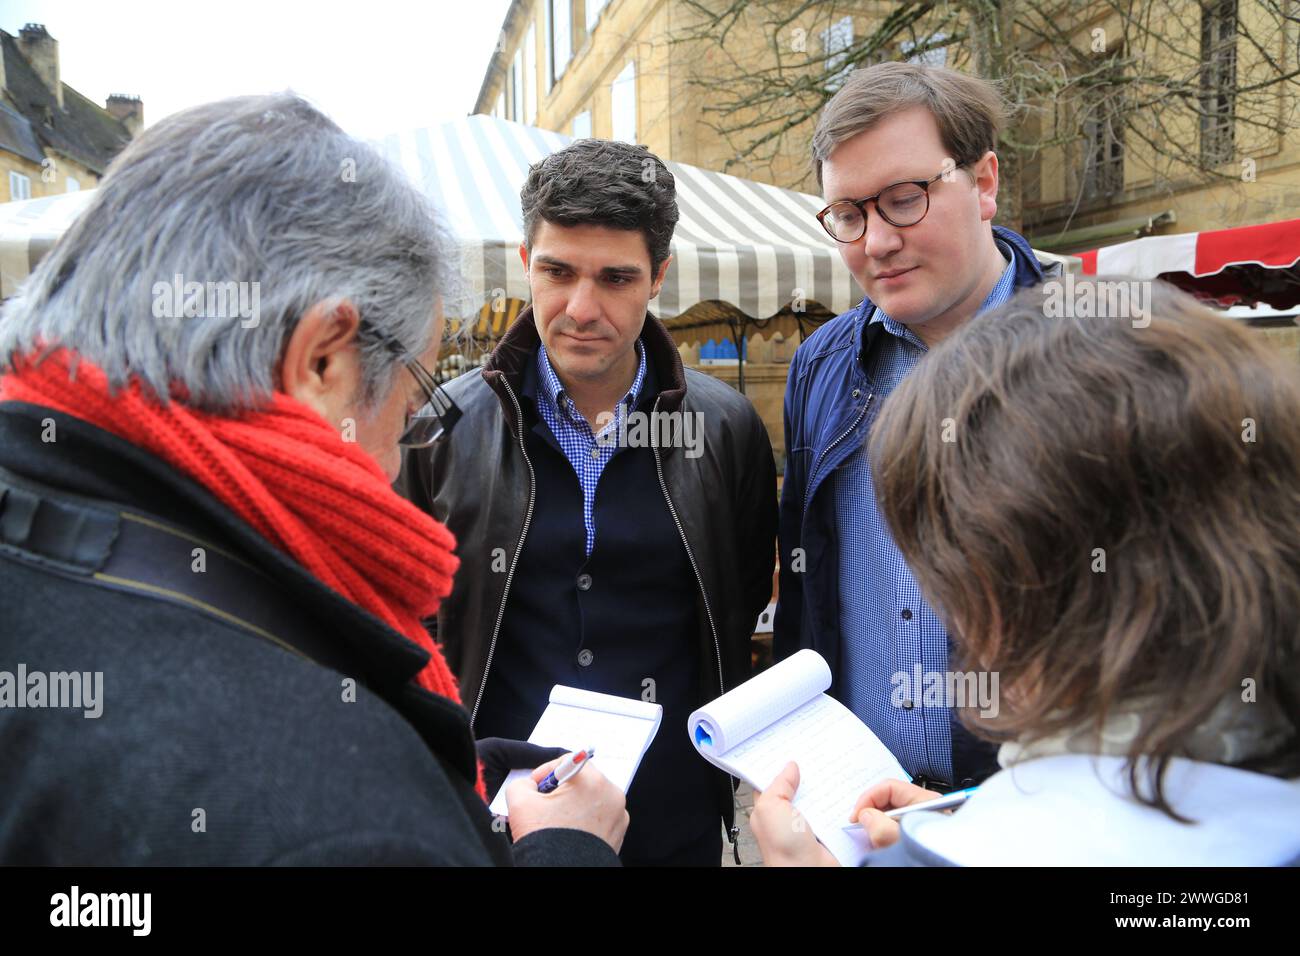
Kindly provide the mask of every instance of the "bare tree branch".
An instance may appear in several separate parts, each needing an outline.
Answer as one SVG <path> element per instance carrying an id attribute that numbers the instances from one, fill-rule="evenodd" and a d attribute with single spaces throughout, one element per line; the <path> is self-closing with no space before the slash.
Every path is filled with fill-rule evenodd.
<path id="1" fill-rule="evenodd" d="M 1009 226 L 1022 226 L 1023 209 L 1069 223 L 1097 166 L 1089 129 L 1123 140 L 1123 161 L 1158 183 L 1233 181 L 1220 154 L 1202 146 L 1201 138 L 1230 120 L 1229 143 L 1236 155 L 1252 130 L 1281 137 L 1297 128 L 1294 103 L 1300 82 L 1300 52 L 1289 48 L 1300 36 L 1300 15 L 1293 0 L 1253 0 L 1249 17 L 1236 19 L 1235 67 L 1240 76 L 1225 87 L 1202 55 L 1202 6 L 1182 0 L 1095 0 L 1083 5 L 1065 0 L 908 0 L 890 5 L 841 48 L 827 50 L 820 39 L 839 18 L 854 14 L 854 27 L 863 27 L 862 5 L 800 0 L 684 0 L 699 22 L 673 42 L 692 43 L 712 56 L 711 68 L 688 81 L 703 97 L 704 124 L 726 143 L 733 156 L 724 165 L 774 165 L 783 157 L 807 155 L 813 124 L 848 70 L 907 55 L 917 59 L 944 49 L 948 63 L 995 79 L 1007 101 L 1010 120 L 997 145 L 1006 171 L 1001 184 Z M 1052 149 L 1075 157 L 1073 193 L 1050 208 L 1024 191 L 1027 166 Z"/>

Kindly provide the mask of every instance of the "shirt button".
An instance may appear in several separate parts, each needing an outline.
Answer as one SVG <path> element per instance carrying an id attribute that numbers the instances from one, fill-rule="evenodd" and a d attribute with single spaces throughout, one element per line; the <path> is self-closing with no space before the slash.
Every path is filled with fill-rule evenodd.
<path id="1" fill-rule="evenodd" d="M 853 399 L 857 399 L 860 397 L 861 393 L 860 389 L 854 388 L 851 394 Z"/>
<path id="2" fill-rule="evenodd" d="M 592 576 L 586 573 L 582 573 L 577 578 L 577 587 L 582 591 L 588 591 L 592 585 Z"/>
<path id="3" fill-rule="evenodd" d="M 582 649 L 578 655 L 578 662 L 580 666 L 585 667 L 590 666 L 594 658 L 593 653 L 587 649 Z"/>
<path id="4" fill-rule="evenodd" d="M 591 457 L 594 459 L 599 459 L 601 452 L 599 446 L 593 446 L 591 450 Z"/>
<path id="5" fill-rule="evenodd" d="M 902 708 L 909 711 L 914 708 L 914 704 L 912 700 L 907 700 L 902 703 Z"/>
<path id="6" fill-rule="evenodd" d="M 908 609 L 903 609 L 900 615 L 904 621 L 909 621 L 912 619 L 912 612 Z"/>

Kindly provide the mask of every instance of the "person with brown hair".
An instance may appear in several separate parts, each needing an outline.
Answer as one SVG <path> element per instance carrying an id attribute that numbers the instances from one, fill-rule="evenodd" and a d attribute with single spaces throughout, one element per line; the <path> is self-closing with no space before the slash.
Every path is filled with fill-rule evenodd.
<path id="1" fill-rule="evenodd" d="M 926 601 L 879 515 L 864 443 L 883 401 L 932 348 L 973 316 L 1005 302 L 1017 288 L 1040 283 L 1060 266 L 1040 263 L 1022 236 L 991 223 L 997 213 L 998 159 L 995 149 L 1004 111 L 997 91 L 987 80 L 942 68 L 888 62 L 854 72 L 825 108 L 813 137 L 814 166 L 827 204 L 818 217 L 866 296 L 858 306 L 823 325 L 801 345 L 791 364 L 785 401 L 786 461 L 780 513 L 780 576 L 773 645 L 778 660 L 806 647 L 824 656 L 834 677 L 830 693 L 870 726 L 912 776 L 938 788 L 971 786 L 996 770 L 993 751 L 964 732 L 947 703 L 903 689 L 897 675 L 942 674 L 948 670 L 949 635 Z"/>
<path id="2" fill-rule="evenodd" d="M 1251 334 L 1162 283 L 1141 283 L 1151 294 L 1142 321 L 1105 309 L 1112 278 L 1074 283 L 1106 315 L 1053 317 L 1059 286 L 1021 292 L 1008 307 L 979 317 L 945 341 L 888 401 L 872 434 L 871 455 L 883 515 L 924 592 L 950 628 L 964 667 L 998 674 L 1001 696 L 996 718 L 961 712 L 976 735 L 1001 742 L 998 772 L 956 813 L 912 813 L 895 822 L 880 811 L 935 796 L 897 780 L 867 791 L 855 808 L 879 852 L 868 861 L 919 864 L 1275 865 L 1300 862 L 1300 397 L 1300 375 Z M 822 847 L 790 825 L 798 770 L 791 765 L 755 804 L 754 827 L 767 862 L 826 863 Z"/>

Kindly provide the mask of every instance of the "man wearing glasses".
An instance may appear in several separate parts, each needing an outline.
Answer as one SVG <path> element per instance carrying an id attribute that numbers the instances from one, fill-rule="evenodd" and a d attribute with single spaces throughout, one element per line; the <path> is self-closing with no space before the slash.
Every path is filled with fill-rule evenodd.
<path id="1" fill-rule="evenodd" d="M 464 415 L 444 439 L 406 457 L 406 495 L 454 531 L 461 563 L 454 592 L 438 609 L 438 637 L 458 677 L 477 737 L 526 739 L 541 715 L 556 683 L 662 705 L 663 721 L 627 794 L 630 825 L 620 853 L 625 864 L 720 865 L 722 824 L 733 827 L 731 779 L 697 756 L 684 729 L 689 712 L 749 677 L 754 623 L 770 598 L 776 527 L 775 464 L 765 428 L 748 399 L 717 379 L 684 367 L 668 331 L 647 309 L 666 276 L 677 213 L 673 175 L 643 147 L 586 138 L 534 164 L 521 195 L 525 240 L 520 249 L 533 300 L 483 365 L 445 387 Z M 654 444 L 633 438 L 649 416 Z"/>
<path id="2" fill-rule="evenodd" d="M 452 268 L 433 211 L 403 173 L 296 95 L 281 93 L 228 99 L 175 113 L 144 130 L 117 159 L 79 219 L 48 252 L 0 317 L 0 746 L 0 865 L 615 865 L 627 819 L 624 795 L 594 767 L 547 795 L 519 780 L 512 791 L 512 840 L 498 830 L 482 800 L 493 759 L 475 744 L 454 675 L 423 624 L 453 584 L 455 542 L 443 527 L 392 492 L 404 443 L 436 438 L 431 416 L 413 414 L 437 397 L 422 369 L 435 362 L 443 328 L 434 303 Z M 236 275 L 261 283 L 260 320 L 250 325 L 224 307 L 162 316 L 146 307 L 159 279 Z M 337 177 L 338 156 L 354 157 L 366 199 Z M 11 661 L 38 677 L 21 678 L 15 709 Z M 159 211 L 175 226 L 157 242 Z"/>
<path id="3" fill-rule="evenodd" d="M 926 602 L 878 512 L 866 442 L 882 402 L 928 351 L 975 314 L 1004 303 L 1018 287 L 1040 283 L 1060 266 L 1043 267 L 1021 236 L 991 223 L 997 211 L 998 161 L 994 148 L 1003 110 L 997 93 L 986 81 L 948 69 L 890 62 L 854 72 L 821 115 L 813 140 L 814 163 L 827 205 L 818 216 L 865 295 L 859 306 L 827 323 L 802 344 L 791 364 L 785 403 L 787 459 L 780 511 L 780 593 L 773 636 L 778 659 L 810 646 L 826 657 L 834 676 L 833 693 L 865 721 L 923 786 L 938 790 L 977 783 L 996 769 L 992 748 L 977 741 L 957 723 L 951 701 L 925 697 L 926 674 L 947 674 L 950 636 Z"/>

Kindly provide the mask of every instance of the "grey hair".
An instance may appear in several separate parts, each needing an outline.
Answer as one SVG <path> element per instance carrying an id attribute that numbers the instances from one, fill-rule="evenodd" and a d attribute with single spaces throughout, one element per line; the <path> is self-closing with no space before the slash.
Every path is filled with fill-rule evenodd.
<path id="1" fill-rule="evenodd" d="M 50 251 L 0 317 L 0 367 L 10 369 L 15 358 L 42 346 L 63 345 L 102 368 L 115 389 L 136 377 L 164 403 L 171 397 L 196 408 L 228 414 L 263 405 L 276 387 L 276 369 L 298 319 L 315 303 L 351 301 L 363 321 L 358 336 L 362 381 L 358 399 L 367 409 L 388 393 L 403 359 L 428 349 L 435 301 L 451 280 L 445 234 L 427 200 L 398 169 L 292 92 L 227 99 L 179 112 L 146 130 L 115 159 L 86 210 Z M 176 277 L 204 284 L 250 283 L 257 296 L 257 322 L 232 309 L 177 311 L 159 298 Z"/>

